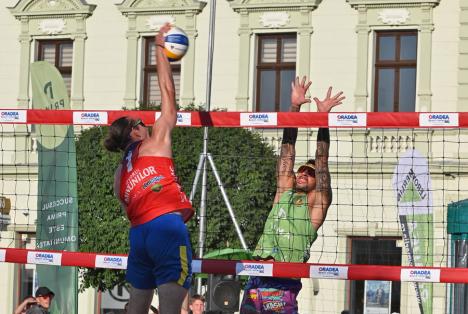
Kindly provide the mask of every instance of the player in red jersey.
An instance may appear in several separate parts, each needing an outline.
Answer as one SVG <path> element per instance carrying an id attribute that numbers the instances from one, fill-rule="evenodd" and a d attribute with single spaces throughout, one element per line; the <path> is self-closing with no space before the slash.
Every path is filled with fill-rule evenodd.
<path id="1" fill-rule="evenodd" d="M 176 113 L 175 90 L 170 64 L 164 52 L 164 33 L 170 29 L 170 25 L 165 24 L 156 35 L 156 65 L 162 103 L 161 108 L 161 115 L 155 123 L 151 135 L 141 119 L 123 117 L 114 121 L 109 129 L 109 133 L 104 144 L 108 150 L 117 152 L 123 151 L 125 156 L 115 172 L 114 189 L 115 193 L 127 213 L 131 226 L 129 237 L 130 247 L 126 278 L 131 285 L 128 313 L 135 314 L 148 313 L 154 293 L 154 288 L 158 289 L 160 313 L 171 314 L 180 314 L 182 303 L 187 294 L 191 281 L 191 263 L 192 257 L 189 236 L 185 223 L 194 213 L 190 202 L 177 181 L 172 156 L 172 130 L 176 124 Z"/>

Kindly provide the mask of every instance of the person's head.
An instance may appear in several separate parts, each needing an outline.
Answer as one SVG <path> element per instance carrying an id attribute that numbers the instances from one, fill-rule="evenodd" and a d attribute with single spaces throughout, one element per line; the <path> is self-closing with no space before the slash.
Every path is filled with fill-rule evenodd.
<path id="1" fill-rule="evenodd" d="M 316 182 L 315 175 L 315 160 L 311 159 L 310 158 L 307 162 L 299 167 L 296 173 L 296 190 L 308 193 L 309 192 L 315 189 Z"/>
<path id="2" fill-rule="evenodd" d="M 149 136 L 148 130 L 144 124 L 141 119 L 128 117 L 121 117 L 113 122 L 109 128 L 109 131 L 104 143 L 105 148 L 110 151 L 114 152 L 123 151 L 134 141 L 143 140 Z"/>
<path id="3" fill-rule="evenodd" d="M 203 296 L 196 294 L 190 298 L 190 300 L 189 307 L 193 314 L 200 314 L 204 312 L 205 308 L 205 299 Z"/>
<path id="4" fill-rule="evenodd" d="M 56 295 L 49 288 L 45 287 L 39 287 L 36 291 L 35 297 L 38 304 L 44 308 L 48 310 L 50 306 L 53 298 Z"/>

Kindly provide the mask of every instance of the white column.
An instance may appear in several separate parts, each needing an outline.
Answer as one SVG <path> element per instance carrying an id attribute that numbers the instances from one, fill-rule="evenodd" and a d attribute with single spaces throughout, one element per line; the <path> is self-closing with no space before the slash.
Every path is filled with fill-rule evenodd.
<path id="1" fill-rule="evenodd" d="M 249 14 L 245 9 L 240 12 L 239 44 L 239 70 L 238 89 L 236 99 L 236 110 L 241 111 L 249 111 L 248 101 L 249 99 L 249 79 L 250 57 L 250 41 L 252 32 L 249 26 Z"/>
<path id="2" fill-rule="evenodd" d="M 137 62 L 138 40 L 139 35 L 136 29 L 136 14 L 128 14 L 128 30 L 126 35 L 127 41 L 127 69 L 125 89 L 124 102 L 125 107 L 129 108 L 133 108 L 138 104 L 136 103 L 137 97 L 136 92 L 137 70 Z"/>

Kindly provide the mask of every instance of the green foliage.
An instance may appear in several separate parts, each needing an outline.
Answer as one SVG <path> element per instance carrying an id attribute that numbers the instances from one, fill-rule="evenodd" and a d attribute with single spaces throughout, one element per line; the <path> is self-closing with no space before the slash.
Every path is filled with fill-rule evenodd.
<path id="1" fill-rule="evenodd" d="M 264 223 L 271 207 L 275 191 L 275 175 L 276 157 L 271 147 L 264 143 L 259 135 L 249 130 L 236 128 L 209 128 L 208 151 L 212 156 L 245 239 L 250 249 L 254 248 L 263 228 Z M 80 250 L 86 252 L 128 253 L 128 234 L 129 224 L 124 213 L 113 194 L 113 182 L 114 172 L 121 158 L 120 154 L 108 153 L 101 144 L 108 128 L 95 127 L 84 131 L 77 141 L 78 185 L 80 216 Z M 242 248 L 216 180 L 207 159 L 207 219 L 205 246 L 205 253 L 227 247 Z M 176 172 L 185 191 L 189 196 L 203 147 L 203 128 L 178 128 L 173 130 L 173 147 Z M 112 288 L 115 284 L 124 282 L 124 272 L 104 269 L 83 269 L 82 274 L 83 280 L 82 288 L 93 286 L 103 290 Z M 197 213 L 188 224 L 190 231 L 194 257 L 197 253 L 199 227 L 198 210 L 200 202 L 202 180 L 201 175 L 193 203 Z"/>

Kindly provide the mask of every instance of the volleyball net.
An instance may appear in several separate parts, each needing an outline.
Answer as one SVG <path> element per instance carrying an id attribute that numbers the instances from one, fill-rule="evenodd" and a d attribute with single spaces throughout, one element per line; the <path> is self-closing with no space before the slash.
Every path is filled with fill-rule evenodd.
<path id="1" fill-rule="evenodd" d="M 424 283 L 468 283 L 465 245 L 468 233 L 468 113 L 288 113 L 178 112 L 178 125 L 173 134 L 173 147 L 177 175 L 187 195 L 191 195 L 196 214 L 189 223 L 195 260 L 192 265 L 194 272 L 321 279 L 339 279 L 355 281 L 347 284 L 351 290 L 367 292 L 380 288 L 364 286 L 363 280 L 384 281 L 406 281 Z M 113 175 L 121 156 L 106 152 L 101 144 L 111 122 L 122 116 L 139 117 L 147 125 L 152 125 L 159 113 L 151 111 L 4 110 L 0 112 L 0 231 L 0 262 L 85 267 L 84 274 L 93 277 L 98 269 L 125 269 L 129 223 L 113 193 Z M 299 127 L 299 133 L 296 145 L 296 168 L 315 156 L 317 127 L 330 127 L 329 165 L 333 200 L 324 223 L 311 247 L 308 263 L 265 262 L 252 260 L 248 252 L 253 251 L 262 232 L 276 192 L 276 164 L 284 127 Z M 209 126 L 208 155 L 203 154 L 203 126 Z M 387 293 L 402 288 L 398 283 L 398 288 L 385 286 Z M 294 240 L 294 230 L 282 230 Z"/>

